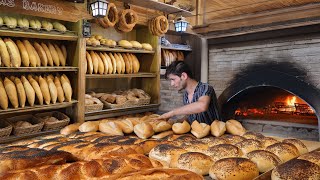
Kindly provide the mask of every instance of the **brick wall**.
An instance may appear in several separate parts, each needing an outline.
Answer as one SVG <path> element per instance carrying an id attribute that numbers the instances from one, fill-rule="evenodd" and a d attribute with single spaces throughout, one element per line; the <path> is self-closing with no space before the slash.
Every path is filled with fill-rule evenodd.
<path id="1" fill-rule="evenodd" d="M 307 75 L 312 84 L 320 89 L 320 34 L 315 34 L 311 35 L 307 35 L 274 39 L 237 43 L 231 43 L 224 45 L 209 46 L 209 73 L 208 82 L 214 87 L 218 97 L 227 87 L 233 76 L 239 72 L 249 64 L 254 63 L 258 63 L 266 59 L 270 59 L 277 62 L 286 61 L 289 59 L 300 65 L 308 71 Z"/>
<path id="2" fill-rule="evenodd" d="M 179 107 L 183 105 L 182 98 L 183 100 L 183 93 L 179 92 L 174 88 L 170 86 L 170 82 L 169 80 L 161 79 L 160 82 L 160 87 L 161 105 L 158 111 L 162 111 L 164 112 L 169 111 L 175 108 Z"/>

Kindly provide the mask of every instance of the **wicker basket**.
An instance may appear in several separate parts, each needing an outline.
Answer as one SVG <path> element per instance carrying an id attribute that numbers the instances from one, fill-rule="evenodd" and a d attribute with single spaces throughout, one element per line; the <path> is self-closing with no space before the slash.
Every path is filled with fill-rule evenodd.
<path id="1" fill-rule="evenodd" d="M 43 130 L 47 131 L 48 130 L 53 130 L 60 129 L 64 127 L 69 124 L 70 120 L 70 118 L 66 115 L 62 113 L 57 111 L 55 111 L 51 112 L 39 113 L 35 115 L 36 117 L 40 118 L 42 122 L 44 122 Z M 45 121 L 45 117 L 54 117 L 59 120 L 55 122 L 47 122 Z"/>
<path id="2" fill-rule="evenodd" d="M 98 111 L 102 110 L 104 105 L 103 103 L 97 103 L 99 104 L 85 105 L 85 112 L 89 112 Z"/>
<path id="3" fill-rule="evenodd" d="M 138 105 L 146 105 L 150 104 L 151 98 L 148 94 L 145 93 L 144 95 L 147 97 L 143 98 L 139 98 Z"/>
<path id="4" fill-rule="evenodd" d="M 106 101 L 102 100 L 100 101 L 103 102 L 105 108 L 108 109 L 123 108 L 127 108 L 131 107 L 138 106 L 138 101 L 136 100 L 127 100 L 125 103 L 121 104 L 112 104 Z"/>
<path id="5" fill-rule="evenodd" d="M 0 121 L 0 138 L 9 136 L 11 134 L 12 130 L 12 125 L 11 125 L 7 122 L 5 120 L 1 120 L 3 121 Z"/>
<path id="6" fill-rule="evenodd" d="M 40 132 L 43 127 L 44 123 L 38 118 L 32 115 L 21 115 L 23 116 L 18 116 L 10 118 L 7 119 L 7 120 L 13 127 L 13 134 L 16 135 L 28 134 L 31 133 Z M 14 123 L 17 122 L 20 121 L 26 121 L 32 124 L 31 126 L 27 127 L 16 127 L 15 128 Z"/>

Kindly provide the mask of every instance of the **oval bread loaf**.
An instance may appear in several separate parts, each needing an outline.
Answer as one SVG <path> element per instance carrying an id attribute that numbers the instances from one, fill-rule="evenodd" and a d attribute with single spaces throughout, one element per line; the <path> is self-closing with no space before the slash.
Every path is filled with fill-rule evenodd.
<path id="1" fill-rule="evenodd" d="M 189 132 L 191 128 L 190 124 L 186 121 L 181 122 L 183 123 L 177 123 L 173 124 L 172 129 L 175 134 L 184 134 Z"/>
<path id="2" fill-rule="evenodd" d="M 100 52 L 99 55 L 101 60 L 102 60 L 104 67 L 104 74 L 108 74 L 108 65 L 109 65 L 107 60 L 104 54 Z"/>
<path id="3" fill-rule="evenodd" d="M 29 56 L 30 66 L 32 67 L 36 67 L 37 65 L 37 58 L 33 51 L 33 47 L 29 41 L 27 40 L 23 40 L 23 43 L 26 48 L 27 52 Z"/>
<path id="4" fill-rule="evenodd" d="M 57 89 L 57 93 L 58 101 L 61 103 L 65 101 L 65 98 L 63 88 L 62 89 L 60 78 L 56 76 L 54 79 L 54 83 Z"/>
<path id="5" fill-rule="evenodd" d="M 4 66 L 7 67 L 11 67 L 11 62 L 9 53 L 6 45 L 4 41 L 0 38 L 0 52 L 1 60 Z"/>
<path id="6" fill-rule="evenodd" d="M 117 62 L 115 58 L 111 52 L 110 51 L 109 56 L 111 60 L 113 69 L 112 74 L 115 74 L 117 71 Z"/>
<path id="7" fill-rule="evenodd" d="M 65 59 L 66 62 L 67 56 L 67 51 L 65 45 L 61 45 L 61 48 L 63 55 Z"/>
<path id="8" fill-rule="evenodd" d="M 29 67 L 30 62 L 29 57 L 29 55 L 25 46 L 22 42 L 23 41 L 17 40 L 16 43 L 19 49 L 19 50 L 21 57 L 22 65 L 26 67 Z"/>
<path id="9" fill-rule="evenodd" d="M 39 56 L 41 63 L 41 65 L 46 67 L 48 63 L 48 59 L 45 51 L 42 47 L 41 45 L 36 42 L 34 42 L 34 47 L 36 51 Z"/>
<path id="10" fill-rule="evenodd" d="M 45 52 L 47 57 L 47 65 L 52 66 L 54 65 L 53 59 L 50 51 L 48 47 L 45 43 L 44 44 L 42 41 L 41 46 Z"/>
<path id="11" fill-rule="evenodd" d="M 61 32 L 66 32 L 67 30 L 67 28 L 62 24 L 58 22 L 54 22 L 52 23 L 54 28 L 55 29 Z"/>
<path id="12" fill-rule="evenodd" d="M 122 72 L 122 63 L 118 55 L 116 54 L 118 53 L 114 53 L 113 55 L 116 61 L 117 66 L 116 64 L 116 70 L 118 74 L 121 74 Z"/>
<path id="13" fill-rule="evenodd" d="M 53 44 L 56 51 L 58 55 L 60 64 L 61 66 L 65 66 L 66 65 L 66 61 L 65 56 L 64 56 L 62 51 L 58 45 L 57 44 Z"/>
<path id="14" fill-rule="evenodd" d="M 37 81 L 30 75 L 28 75 L 28 79 L 34 90 L 37 97 L 38 101 L 40 105 L 43 105 L 43 96 L 39 85 Z"/>
<path id="15" fill-rule="evenodd" d="M 43 95 L 44 100 L 47 105 L 49 105 L 51 100 L 49 88 L 46 80 L 44 79 L 40 76 L 39 77 L 39 83 L 41 91 Z"/>
<path id="16" fill-rule="evenodd" d="M 95 52 L 94 51 L 90 51 L 90 55 L 92 60 L 93 66 L 93 70 L 94 74 L 97 74 L 99 69 L 99 60 L 96 56 Z"/>
<path id="17" fill-rule="evenodd" d="M 126 69 L 125 66 L 125 62 L 121 54 L 122 53 L 118 53 L 118 55 L 120 59 L 122 64 L 122 68 L 121 73 L 124 74 Z"/>
<path id="18" fill-rule="evenodd" d="M 99 131 L 103 132 L 104 133 L 109 136 L 114 136 L 118 135 L 122 136 L 124 135 L 120 127 L 114 122 L 110 121 L 108 122 L 101 122 L 99 125 Z"/>
<path id="19" fill-rule="evenodd" d="M 100 74 L 104 74 L 104 64 L 101 58 L 98 53 L 95 53 L 96 57 L 98 60 L 98 73 Z"/>
<path id="20" fill-rule="evenodd" d="M 0 77 L 0 95 L 1 93 L 0 100 L 0 107 L 5 110 L 8 109 L 8 103 L 9 105 L 8 98 L 3 82 L 3 81 Z"/>
<path id="21" fill-rule="evenodd" d="M 42 28 L 46 30 L 47 31 L 51 31 L 53 28 L 53 26 L 51 22 L 46 21 L 42 21 L 41 24 L 42 24 Z"/>
<path id="22" fill-rule="evenodd" d="M 23 84 L 26 94 L 27 99 L 30 106 L 34 106 L 35 100 L 35 92 L 32 86 L 29 82 L 25 77 L 26 76 L 21 76 L 21 80 Z"/>
<path id="23" fill-rule="evenodd" d="M 26 99 L 26 93 L 23 85 L 20 79 L 16 77 L 15 76 L 14 82 L 16 86 L 19 100 L 20 107 L 24 108 L 25 107 Z"/>
<path id="24" fill-rule="evenodd" d="M 56 50 L 53 45 L 49 42 L 48 45 L 48 47 L 50 51 L 53 61 L 55 66 L 59 66 L 60 65 L 60 61 L 59 56 Z"/>
<path id="25" fill-rule="evenodd" d="M 93 74 L 94 70 L 93 72 L 93 64 L 91 56 L 87 51 L 86 53 L 87 67 L 88 69 L 87 70 L 88 74 Z"/>
<path id="26" fill-rule="evenodd" d="M 11 64 L 12 67 L 20 67 L 21 65 L 21 58 L 20 53 L 17 46 L 16 45 L 11 39 L 4 39 L 4 41 L 7 47 L 8 52 L 9 52 Z"/>
<path id="27" fill-rule="evenodd" d="M 18 96 L 16 87 L 15 85 L 11 80 L 6 77 L 5 77 L 4 81 L 4 85 L 6 92 L 7 95 L 9 100 L 14 108 L 18 108 L 19 106 Z"/>
<path id="28" fill-rule="evenodd" d="M 60 77 L 62 87 L 64 92 L 65 96 L 67 102 L 71 102 L 72 98 L 72 90 L 70 82 L 68 82 L 68 79 L 67 79 L 63 76 Z"/>
<path id="29" fill-rule="evenodd" d="M 78 131 L 80 124 L 81 123 L 73 123 L 75 124 L 71 124 L 65 127 L 60 130 L 60 134 L 67 135 L 69 135 L 70 134 Z"/>

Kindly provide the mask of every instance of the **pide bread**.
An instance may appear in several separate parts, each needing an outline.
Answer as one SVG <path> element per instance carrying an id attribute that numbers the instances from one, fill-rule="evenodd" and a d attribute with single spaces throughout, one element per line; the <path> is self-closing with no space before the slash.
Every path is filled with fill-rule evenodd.
<path id="1" fill-rule="evenodd" d="M 20 79 L 16 77 L 14 78 L 14 82 L 16 86 L 18 96 L 20 107 L 23 107 L 21 108 L 25 107 L 26 99 L 26 93 L 24 89 L 24 87 Z"/>
<path id="2" fill-rule="evenodd" d="M 122 72 L 122 63 L 118 55 L 116 54 L 118 53 L 114 53 L 113 56 L 115 60 L 116 64 L 116 72 L 117 74 L 121 74 Z"/>
<path id="3" fill-rule="evenodd" d="M 68 78 L 65 78 L 67 77 L 63 75 L 60 77 L 61 85 L 62 86 L 66 101 L 69 102 L 71 102 L 72 98 L 72 88 L 70 82 Z"/>
<path id="4" fill-rule="evenodd" d="M 122 65 L 122 69 L 121 73 L 124 74 L 126 69 L 125 66 L 125 62 L 121 54 L 122 53 L 118 53 L 118 57 L 120 58 Z"/>
<path id="5" fill-rule="evenodd" d="M 118 45 L 124 48 L 126 48 L 131 49 L 133 46 L 129 41 L 125 40 L 120 40 L 119 42 L 118 40 Z"/>
<path id="6" fill-rule="evenodd" d="M 105 56 L 102 52 L 99 52 L 100 59 L 102 60 L 104 68 L 104 70 L 103 74 L 108 74 L 108 72 L 109 64 Z"/>
<path id="7" fill-rule="evenodd" d="M 141 49 L 142 49 L 142 45 L 137 41 L 130 41 L 130 42 L 134 48 Z"/>
<path id="8" fill-rule="evenodd" d="M 152 136 L 154 133 L 153 127 L 148 123 L 147 122 L 143 122 L 134 126 L 134 132 L 139 138 L 146 139 Z"/>
<path id="9" fill-rule="evenodd" d="M 292 179 L 303 180 L 301 179 L 315 180 L 320 179 L 320 168 L 318 165 L 308 161 L 300 159 L 293 159 L 289 161 L 280 165 L 273 169 L 271 176 L 271 180 L 283 180 Z"/>
<path id="10" fill-rule="evenodd" d="M 96 56 L 96 53 L 94 51 L 90 51 L 90 55 L 92 60 L 93 66 L 93 73 L 96 74 L 98 73 L 99 67 L 99 60 Z"/>
<path id="11" fill-rule="evenodd" d="M 189 123 L 186 121 L 181 122 L 183 123 L 177 123 L 173 124 L 172 129 L 175 134 L 184 134 L 190 131 L 191 127 Z"/>
<path id="12" fill-rule="evenodd" d="M 0 95 L 1 93 L 0 102 L 0 107 L 5 110 L 8 108 L 9 103 L 8 98 L 3 82 L 2 78 L 0 78 Z"/>
<path id="13" fill-rule="evenodd" d="M 241 136 L 247 139 L 250 139 L 261 140 L 265 138 L 265 136 L 260 133 L 254 132 L 247 132 L 243 135 Z"/>
<path id="14" fill-rule="evenodd" d="M 51 54 L 53 61 L 53 62 L 55 66 L 59 66 L 60 65 L 60 61 L 58 53 L 53 45 L 49 42 L 48 44 L 48 48 Z"/>
<path id="15" fill-rule="evenodd" d="M 118 135 L 122 136 L 124 135 L 120 126 L 117 125 L 117 123 L 110 121 L 108 122 L 101 122 L 99 125 L 99 131 L 105 133 L 106 135 L 113 136 Z"/>
<path id="16" fill-rule="evenodd" d="M 19 50 L 15 43 L 10 39 L 6 38 L 5 40 L 4 38 L 4 41 L 7 47 L 8 52 L 10 57 L 11 65 L 13 67 L 20 67 L 21 65 L 21 58 Z"/>
<path id="17" fill-rule="evenodd" d="M 186 152 L 188 153 L 181 154 L 178 159 L 177 164 L 177 168 L 188 170 L 196 173 L 200 175 L 205 175 L 209 174 L 209 170 L 213 163 L 213 162 L 210 157 L 204 154 L 197 152 Z"/>
<path id="18" fill-rule="evenodd" d="M 258 168 L 260 173 L 263 173 L 268 171 L 279 165 L 281 162 L 281 160 L 274 154 L 268 151 L 262 150 L 256 150 L 251 152 L 246 155 L 250 160 L 256 164 Z"/>
<path id="19" fill-rule="evenodd" d="M 281 142 L 293 144 L 298 150 L 300 155 L 307 153 L 308 153 L 308 149 L 307 148 L 300 140 L 296 139 L 285 139 Z"/>
<path id="20" fill-rule="evenodd" d="M 153 49 L 151 45 L 147 43 L 143 43 L 141 44 L 143 49 L 147 50 L 152 51 Z"/>
<path id="21" fill-rule="evenodd" d="M 287 162 L 287 161 L 299 156 L 299 152 L 297 148 L 292 144 L 286 143 L 276 143 L 272 145 L 271 145 L 266 148 L 266 150 L 271 152 L 278 156 L 282 162 Z"/>
<path id="22" fill-rule="evenodd" d="M 242 141 L 247 140 L 245 138 L 241 136 L 228 134 L 225 134 L 220 137 L 224 139 L 225 139 L 231 144 L 236 144 Z"/>
<path id="23" fill-rule="evenodd" d="M 131 72 L 131 65 L 130 61 L 125 53 L 123 53 L 122 56 L 124 60 L 125 64 L 125 67 L 126 71 L 124 71 L 128 74 L 132 73 Z"/>
<path id="24" fill-rule="evenodd" d="M 88 74 L 93 74 L 94 71 L 93 68 L 94 70 L 93 65 L 92 59 L 90 54 L 86 51 L 86 55 L 87 65 L 87 70 Z"/>
<path id="25" fill-rule="evenodd" d="M 235 135 L 242 135 L 246 132 L 245 128 L 241 125 L 241 123 L 235 120 L 228 120 L 226 123 L 226 128 L 228 133 Z"/>
<path id="26" fill-rule="evenodd" d="M 34 79 L 33 78 L 31 75 L 28 75 L 28 79 L 34 90 L 37 97 L 38 101 L 40 105 L 43 105 L 43 97 L 41 89 L 37 81 Z"/>
<path id="27" fill-rule="evenodd" d="M 65 66 L 66 64 L 66 60 L 65 56 L 64 56 L 62 51 L 58 45 L 57 44 L 53 44 L 56 51 L 58 55 L 60 64 L 61 66 Z"/>
<path id="28" fill-rule="evenodd" d="M 20 52 L 22 65 L 26 67 L 29 67 L 30 62 L 29 57 L 27 50 L 25 46 L 22 42 L 23 41 L 17 40 L 16 43 L 18 47 Z"/>
<path id="29" fill-rule="evenodd" d="M 115 74 L 117 71 L 117 61 L 111 52 L 108 54 L 111 60 L 113 69 L 112 74 Z"/>
<path id="30" fill-rule="evenodd" d="M 41 65 L 43 66 L 47 66 L 48 62 L 48 59 L 45 51 L 42 47 L 41 45 L 36 42 L 34 42 L 34 46 L 39 56 L 41 61 Z"/>
<path id="31" fill-rule="evenodd" d="M 9 53 L 6 45 L 4 41 L 0 38 L 0 49 L 1 61 L 3 64 L 3 66 L 7 67 L 11 67 L 11 62 Z"/>
<path id="32" fill-rule="evenodd" d="M 225 122 L 220 121 L 216 120 L 212 122 L 211 127 L 211 134 L 216 137 L 218 137 L 224 134 L 226 130 L 226 127 Z"/>
<path id="33" fill-rule="evenodd" d="M 208 144 L 209 148 L 210 147 L 221 144 L 228 144 L 228 141 L 225 139 L 217 137 L 208 137 L 200 139 L 199 138 L 200 141 L 205 143 Z"/>
<path id="34" fill-rule="evenodd" d="M 40 76 L 39 77 L 39 83 L 40 87 L 44 100 L 47 105 L 50 104 L 51 99 L 49 87 L 46 80 L 44 79 Z"/>
<path id="35" fill-rule="evenodd" d="M 98 74 L 104 74 L 105 70 L 104 69 L 104 65 L 103 61 L 97 52 L 96 54 L 95 52 L 96 57 L 98 60 Z"/>
<path id="36" fill-rule="evenodd" d="M 95 132 L 99 130 L 99 122 L 97 121 L 89 121 L 82 123 L 79 127 L 79 131 L 82 132 Z"/>
<path id="37" fill-rule="evenodd" d="M 65 101 L 65 97 L 63 89 L 61 83 L 60 78 L 56 76 L 54 79 L 54 83 L 57 89 L 57 93 L 58 101 L 61 103 Z"/>
<path id="38" fill-rule="evenodd" d="M 6 92 L 7 95 L 10 102 L 14 108 L 18 108 L 19 107 L 19 103 L 17 91 L 15 84 L 9 79 L 6 76 L 4 80 L 4 85 Z"/>
<path id="39" fill-rule="evenodd" d="M 214 163 L 214 164 L 210 169 L 209 173 L 210 177 L 214 179 L 225 180 L 241 180 L 239 179 L 247 180 L 256 178 L 259 174 L 259 171 L 257 165 L 253 162 L 247 159 L 243 158 L 226 158 L 218 161 Z"/>
<path id="40" fill-rule="evenodd" d="M 23 84 L 25 91 L 28 102 L 30 106 L 34 106 L 35 101 L 35 97 L 36 95 L 34 90 L 32 86 L 29 81 L 24 77 L 26 76 L 21 76 L 21 80 Z"/>
<path id="41" fill-rule="evenodd" d="M 54 83 L 52 78 L 48 77 L 46 77 L 46 79 L 48 86 L 50 94 L 51 100 L 51 101 L 54 105 L 57 101 L 58 96 L 57 93 L 57 89 Z"/>
<path id="42" fill-rule="evenodd" d="M 107 53 L 105 52 L 103 53 L 107 61 L 108 65 L 108 72 L 106 73 L 111 74 L 113 73 L 113 65 L 111 59 Z"/>
<path id="43" fill-rule="evenodd" d="M 279 142 L 279 141 L 271 137 L 264 137 L 264 138 L 260 140 L 263 145 L 265 148 L 269 146 Z"/>
<path id="44" fill-rule="evenodd" d="M 52 66 L 54 65 L 53 59 L 50 51 L 48 47 L 45 43 L 41 42 L 41 46 L 45 52 L 47 57 L 47 65 Z"/>

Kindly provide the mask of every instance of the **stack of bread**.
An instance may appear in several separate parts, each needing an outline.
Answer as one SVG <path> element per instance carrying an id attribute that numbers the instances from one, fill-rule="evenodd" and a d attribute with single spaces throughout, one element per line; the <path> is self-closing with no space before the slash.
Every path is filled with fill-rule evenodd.
<path id="1" fill-rule="evenodd" d="M 105 38 L 101 35 L 94 35 L 89 38 L 86 38 L 86 45 L 89 46 L 97 46 L 102 45 L 110 47 L 115 47 L 117 45 L 116 41 L 115 41 L 111 39 Z"/>
<path id="2" fill-rule="evenodd" d="M 108 52 L 110 53 L 103 52 L 87 51 L 86 54 L 86 59 L 85 63 L 86 67 L 86 73 L 89 74 L 123 74 L 128 73 L 126 74 L 138 73 L 140 68 L 140 63 L 138 59 L 134 54 L 130 53 L 114 53 Z"/>
<path id="3" fill-rule="evenodd" d="M 20 77 L 16 77 L 12 76 L 8 77 L 0 78 L 0 91 L 1 95 L 0 100 L 0 107 L 3 109 L 8 109 L 10 103 L 13 108 L 25 107 L 27 103 L 31 106 L 37 104 L 41 105 L 59 102 L 61 103 L 65 101 L 71 102 L 72 94 L 72 88 L 70 82 L 68 78 L 65 74 L 53 76 L 54 75 L 46 75 L 42 77 L 41 75 L 33 75 L 29 74 L 27 77 L 23 75 Z"/>
<path id="4" fill-rule="evenodd" d="M 0 39 L 0 66 L 9 67 L 22 67 L 20 66 L 29 67 L 52 66 L 65 66 L 67 58 L 67 50 L 65 46 L 56 44 L 55 43 L 33 42 L 33 46 L 29 40 L 17 40 L 15 42 L 9 38 Z"/>
<path id="5" fill-rule="evenodd" d="M 102 110 L 103 108 L 103 104 L 99 99 L 88 94 L 85 94 L 85 112 L 95 111 Z M 93 106 L 97 108 L 91 108 L 89 107 L 94 107 Z"/>
<path id="6" fill-rule="evenodd" d="M 166 66 L 168 66 L 173 62 L 177 60 L 179 61 L 183 61 L 184 59 L 184 55 L 182 51 L 180 51 L 170 50 L 162 49 L 162 57 L 163 61 L 162 64 Z"/>
<path id="7" fill-rule="evenodd" d="M 53 22 L 47 21 L 48 20 L 43 20 L 40 22 L 41 21 L 37 19 L 33 19 L 29 20 L 26 18 L 19 18 L 4 16 L 5 17 L 0 17 L 0 26 L 5 25 L 9 28 L 12 29 L 18 28 L 23 29 L 31 29 L 39 31 L 43 29 L 43 30 L 50 31 L 55 30 L 61 32 L 66 32 L 67 30 L 67 29 L 64 25 L 57 21 Z"/>

